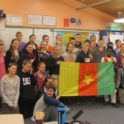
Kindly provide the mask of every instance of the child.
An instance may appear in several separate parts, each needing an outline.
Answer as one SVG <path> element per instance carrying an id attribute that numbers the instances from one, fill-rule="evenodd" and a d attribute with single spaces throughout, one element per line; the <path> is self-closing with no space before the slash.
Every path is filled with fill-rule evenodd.
<path id="1" fill-rule="evenodd" d="M 58 107 L 61 103 L 60 101 L 53 98 L 53 95 L 55 91 L 55 86 L 52 84 L 47 84 L 46 87 L 46 92 L 44 92 L 42 96 L 40 98 L 36 103 L 34 108 L 33 115 L 34 119 L 36 116 L 36 112 L 43 112 L 45 113 L 44 122 L 49 121 L 56 121 L 57 119 L 57 105 Z"/>
<path id="2" fill-rule="evenodd" d="M 76 62 L 83 63 L 90 63 L 91 61 L 90 56 L 89 58 L 89 53 L 88 52 L 89 48 L 85 42 L 82 46 L 82 48 L 81 52 L 77 55 Z"/>
<path id="3" fill-rule="evenodd" d="M 68 45 L 67 43 L 67 48 L 65 53 L 62 54 L 62 58 L 63 57 L 65 62 L 75 62 L 76 56 L 73 52 L 74 47 L 73 44 L 69 43 Z"/>
<path id="4" fill-rule="evenodd" d="M 76 62 L 81 63 L 90 63 L 91 61 L 90 57 L 89 56 L 88 49 L 89 51 L 89 45 L 88 47 L 87 43 L 84 43 L 82 46 L 81 52 L 77 55 Z M 91 98 L 93 98 L 89 96 L 85 97 L 87 96 L 83 97 L 79 97 L 78 95 L 77 100 L 77 105 L 81 105 L 81 102 L 82 100 L 83 102 L 82 103 L 84 104 L 88 103 L 86 104 L 91 104 Z"/>
<path id="5" fill-rule="evenodd" d="M 58 83 L 59 85 L 58 79 L 54 79 L 53 82 L 53 83 L 55 87 L 55 97 L 57 100 L 60 99 L 59 93 L 58 90 Z"/>
<path id="6" fill-rule="evenodd" d="M 59 83 L 58 79 L 54 79 L 53 83 L 56 89 L 55 90 L 55 99 L 59 100 L 60 98 L 58 89 L 58 85 Z M 69 113 L 70 112 L 70 108 L 66 106 L 65 105 L 66 110 L 66 113 Z"/>
<path id="7" fill-rule="evenodd" d="M 49 62 L 48 67 L 50 71 L 50 75 L 55 78 L 59 79 L 59 75 L 60 65 L 61 62 L 65 60 L 64 59 L 61 55 L 61 50 L 60 46 L 55 46 L 53 52 L 52 56 L 50 56 L 49 60 L 48 58 Z"/>
<path id="8" fill-rule="evenodd" d="M 19 113 L 18 102 L 19 95 L 20 81 L 19 77 L 16 75 L 15 75 L 17 70 L 17 66 L 14 64 L 10 64 L 8 68 L 8 73 L 6 75 L 2 77 L 1 82 L 1 92 L 3 101 L 1 102 L 3 103 L 2 106 L 2 113 L 5 114 L 14 114 Z"/>
<path id="9" fill-rule="evenodd" d="M 46 71 L 45 72 L 47 76 L 49 75 L 48 64 L 49 64 L 49 60 L 48 60 L 51 54 L 49 54 L 51 53 L 47 51 L 47 44 L 48 46 L 47 42 L 43 41 L 42 40 L 41 47 L 40 51 L 38 51 L 38 62 L 44 62 L 46 65 Z"/>
<path id="10" fill-rule="evenodd" d="M 33 74 L 33 70 L 31 66 L 32 66 L 31 61 L 29 60 L 23 60 L 22 65 L 22 70 L 17 73 L 17 74 L 20 78 L 20 92 L 19 103 L 20 113 L 23 114 L 23 115 L 25 119 L 31 117 L 32 115 L 32 111 L 33 113 L 34 106 L 37 100 L 37 90 L 36 92 L 37 86 L 37 81 Z"/>
<path id="11" fill-rule="evenodd" d="M 122 66 L 117 69 L 117 82 L 116 89 L 118 89 L 119 101 L 121 104 L 124 104 L 124 56 L 121 61 L 122 62 Z"/>
<path id="12" fill-rule="evenodd" d="M 17 39 L 13 39 L 11 42 L 10 47 L 8 51 L 6 53 L 5 61 L 6 69 L 8 69 L 9 63 L 17 63 L 17 62 L 19 58 L 19 50 L 18 52 L 19 41 Z"/>
<path id="13" fill-rule="evenodd" d="M 34 50 L 33 45 L 31 43 L 27 43 L 25 46 L 25 47 L 22 54 L 21 55 L 18 61 L 18 69 L 19 71 L 22 70 L 22 64 L 23 60 L 27 59 L 31 61 L 34 73 L 35 71 L 36 73 L 38 60 L 38 55 L 36 50 Z"/>
<path id="14" fill-rule="evenodd" d="M 46 77 L 45 72 L 45 68 L 46 66 L 44 62 L 40 62 L 38 65 L 38 71 L 34 73 L 35 78 L 36 77 L 38 84 L 38 89 L 41 89 L 43 85 L 44 80 L 45 82 Z"/>
<path id="15" fill-rule="evenodd" d="M 39 93 L 40 97 L 45 91 L 46 93 L 46 85 L 48 84 L 52 84 L 53 82 L 53 78 L 49 76 L 48 76 L 43 83 L 42 87 L 39 89 Z"/>
<path id="16" fill-rule="evenodd" d="M 101 61 L 102 62 L 113 62 L 115 68 L 116 61 L 116 58 L 112 56 L 113 51 L 113 47 L 111 46 L 110 45 L 107 49 L 106 54 L 107 55 L 103 57 Z M 119 107 L 116 102 L 116 92 L 112 95 L 111 96 L 111 102 L 114 107 L 119 108 Z M 104 97 L 104 101 L 105 99 L 104 105 L 108 105 L 109 103 L 109 96 L 107 95 L 105 96 Z M 113 76 L 113 78 L 114 78 L 114 77 Z M 113 83 L 114 83 L 114 82 L 113 81 Z M 116 90 L 115 89 L 115 91 L 116 91 Z"/>

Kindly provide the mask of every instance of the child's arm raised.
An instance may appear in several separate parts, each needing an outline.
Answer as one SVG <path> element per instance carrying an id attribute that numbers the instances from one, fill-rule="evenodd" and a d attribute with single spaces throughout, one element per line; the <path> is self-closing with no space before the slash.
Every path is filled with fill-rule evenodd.
<path id="1" fill-rule="evenodd" d="M 44 100 L 47 105 L 53 105 L 57 106 L 61 104 L 63 104 L 58 100 L 57 100 L 52 97 L 50 97 L 45 94 L 44 95 Z"/>

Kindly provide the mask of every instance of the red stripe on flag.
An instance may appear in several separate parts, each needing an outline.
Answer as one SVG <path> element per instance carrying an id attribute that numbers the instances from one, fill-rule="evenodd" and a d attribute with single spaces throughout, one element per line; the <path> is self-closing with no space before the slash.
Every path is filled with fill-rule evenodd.
<path id="1" fill-rule="evenodd" d="M 98 95 L 97 84 L 98 78 L 97 74 L 98 68 L 98 64 L 96 63 L 82 63 L 84 64 L 80 64 L 79 74 L 78 87 L 78 95 L 81 96 L 89 96 Z"/>

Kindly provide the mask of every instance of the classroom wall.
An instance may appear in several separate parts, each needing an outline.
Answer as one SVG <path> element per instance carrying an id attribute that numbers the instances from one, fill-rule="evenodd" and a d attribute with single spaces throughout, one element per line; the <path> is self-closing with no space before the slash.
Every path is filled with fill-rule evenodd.
<path id="1" fill-rule="evenodd" d="M 67 28 L 78 29 L 83 29 L 92 30 L 105 29 L 105 25 L 107 22 L 111 22 L 115 19 L 114 18 L 104 13 L 92 8 L 88 8 L 83 10 L 77 11 L 75 9 L 76 7 L 80 7 L 81 5 L 82 4 L 74 0 L 0 0 L 0 9 L 4 9 L 5 13 L 8 14 L 22 15 L 23 19 L 23 26 L 33 26 L 35 25 L 28 25 L 27 22 L 27 15 L 29 14 L 46 15 L 56 16 L 57 18 L 57 24 L 55 28 L 64 28 L 63 19 L 64 18 L 70 18 L 72 17 L 77 18 L 81 18 L 82 22 L 82 25 L 80 26 L 72 25 L 72 24 Z M 34 26 L 36 27 L 36 25 Z M 43 27 L 42 25 L 41 27 Z M 47 27 L 46 25 L 45 27 Z M 69 3 L 70 2 L 72 3 Z"/>

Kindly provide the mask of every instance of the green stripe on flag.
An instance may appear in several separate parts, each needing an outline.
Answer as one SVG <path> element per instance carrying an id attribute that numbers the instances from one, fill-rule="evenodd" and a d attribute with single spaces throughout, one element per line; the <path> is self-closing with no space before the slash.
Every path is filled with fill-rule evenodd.
<path id="1" fill-rule="evenodd" d="M 114 74 L 113 63 L 109 62 L 110 63 L 99 63 L 98 66 L 98 84 L 97 82 L 98 88 L 98 95 L 110 95 L 114 94 L 115 87 L 114 78 Z"/>
<path id="2" fill-rule="evenodd" d="M 79 65 L 81 64 L 77 63 L 65 62 L 61 62 L 60 66 L 60 70 L 59 83 L 59 95 L 62 96 L 78 96 L 78 85 L 79 69 Z"/>

